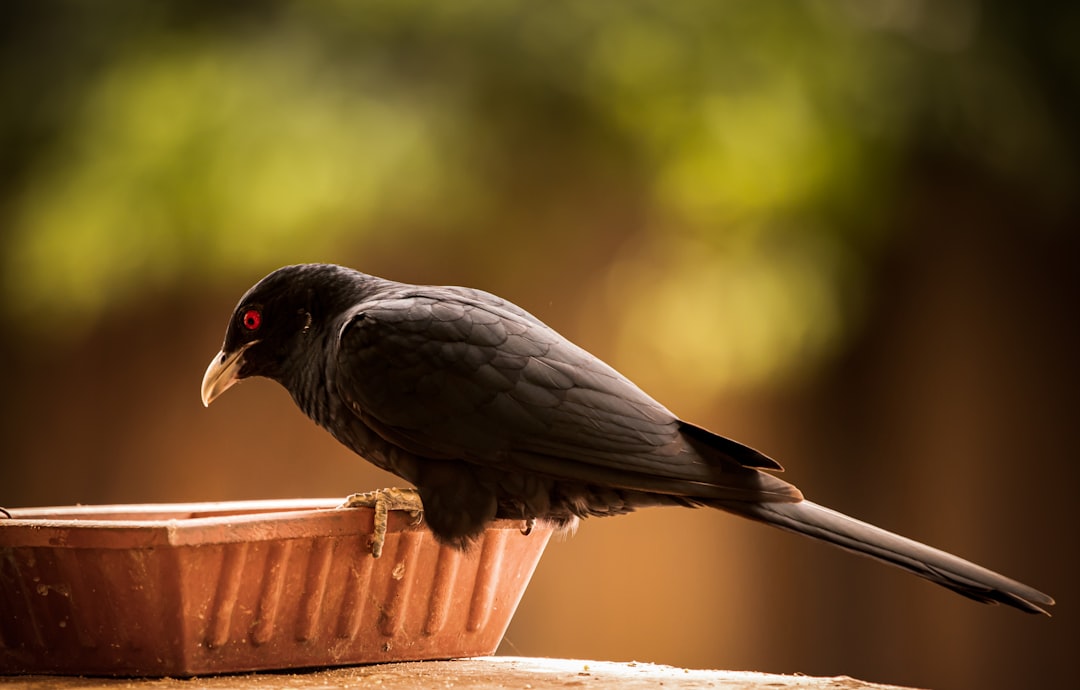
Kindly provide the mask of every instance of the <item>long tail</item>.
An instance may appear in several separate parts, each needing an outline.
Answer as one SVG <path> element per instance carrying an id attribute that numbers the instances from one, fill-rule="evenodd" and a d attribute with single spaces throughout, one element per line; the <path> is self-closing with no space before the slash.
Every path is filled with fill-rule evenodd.
<path id="1" fill-rule="evenodd" d="M 803 499 L 799 502 L 747 503 L 713 501 L 708 505 L 745 517 L 820 540 L 901 568 L 972 599 L 985 603 L 1002 603 L 1029 613 L 1050 614 L 1043 608 L 1055 604 L 1051 597 L 1033 588 L 946 552 L 898 535 Z"/>

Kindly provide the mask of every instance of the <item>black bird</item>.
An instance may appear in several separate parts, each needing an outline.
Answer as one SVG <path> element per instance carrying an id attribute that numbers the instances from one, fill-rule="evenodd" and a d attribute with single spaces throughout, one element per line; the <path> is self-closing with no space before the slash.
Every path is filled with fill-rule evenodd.
<path id="1" fill-rule="evenodd" d="M 412 483 L 418 490 L 427 524 L 440 541 L 464 547 L 495 518 L 550 521 L 557 527 L 572 527 L 579 518 L 623 514 L 645 506 L 707 506 L 809 536 L 899 567 L 982 603 L 1003 603 L 1033 614 L 1055 603 L 1047 594 L 960 558 L 804 500 L 799 489 L 769 473 L 783 468 L 758 451 L 682 420 L 619 373 L 514 304 L 484 291 L 460 287 L 420 286 L 389 281 L 336 265 L 311 264 L 282 267 L 265 277 L 243 296 L 230 319 L 221 352 L 212 359 L 202 383 L 202 400 L 206 406 L 238 380 L 256 375 L 273 379 L 286 388 L 302 411 L 360 456 Z"/>

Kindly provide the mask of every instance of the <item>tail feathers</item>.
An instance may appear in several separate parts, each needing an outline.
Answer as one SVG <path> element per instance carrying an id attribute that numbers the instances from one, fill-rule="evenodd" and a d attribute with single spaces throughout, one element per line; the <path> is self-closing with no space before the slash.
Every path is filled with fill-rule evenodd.
<path id="1" fill-rule="evenodd" d="M 1049 614 L 1044 608 L 1056 603 L 1051 597 L 1035 589 L 951 554 L 898 535 L 805 500 L 797 503 L 758 503 L 710 502 L 713 507 L 830 543 L 845 549 L 894 565 L 982 603 L 1002 603 L 1029 613 Z"/>

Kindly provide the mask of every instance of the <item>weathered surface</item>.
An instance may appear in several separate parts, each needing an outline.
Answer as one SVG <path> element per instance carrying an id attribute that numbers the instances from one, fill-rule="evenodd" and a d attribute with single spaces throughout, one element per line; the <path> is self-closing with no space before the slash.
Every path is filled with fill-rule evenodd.
<path id="1" fill-rule="evenodd" d="M 825 678 L 728 671 L 686 669 L 636 662 L 622 663 L 559 659 L 512 657 L 488 657 L 451 661 L 395 663 L 295 673 L 254 674 L 180 679 L 121 679 L 47 676 L 0 677 L 0 686 L 30 690 L 193 690 L 251 690 L 269 688 L 308 690 L 374 687 L 397 690 L 426 690 L 440 688 L 556 690 L 566 688 L 594 689 L 613 688 L 635 690 L 662 686 L 667 690 L 710 688 L 722 690 L 750 690 L 794 688 L 840 690 L 900 690 L 895 686 L 874 684 L 846 677 Z"/>
<path id="2" fill-rule="evenodd" d="M 48 674 L 149 677 L 201 675 L 486 656 L 495 652 L 549 537 L 551 529 L 540 525 L 524 536 L 521 521 L 494 521 L 469 553 L 441 544 L 406 511 L 390 511 L 382 537 L 383 557 L 372 558 L 373 510 L 369 508 L 336 509 L 340 498 L 144 505 L 76 506 L 14 510 L 12 519 L 0 519 L 0 674 Z"/>

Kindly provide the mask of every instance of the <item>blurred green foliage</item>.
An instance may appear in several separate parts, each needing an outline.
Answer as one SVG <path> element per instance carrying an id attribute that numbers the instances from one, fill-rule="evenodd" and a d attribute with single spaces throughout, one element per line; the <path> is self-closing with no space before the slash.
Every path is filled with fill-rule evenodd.
<path id="1" fill-rule="evenodd" d="M 586 196 L 602 190 L 632 215 L 586 288 L 581 304 L 620 315 L 614 344 L 623 357 L 649 363 L 657 377 L 688 378 L 688 385 L 754 382 L 827 355 L 858 321 L 866 270 L 887 234 L 895 184 L 926 151 L 955 158 L 1033 189 L 1050 206 L 1068 203 L 1075 184 L 1074 121 L 1037 61 L 1075 65 L 1076 10 L 1057 9 L 1055 32 L 1037 31 L 1005 6 L 971 0 L 854 2 L 737 2 L 651 0 L 535 3 L 480 0 L 446 2 L 85 2 L 4 3 L 0 136 L 5 156 L 0 178 L 4 312 L 27 333 L 43 335 L 52 323 L 87 324 L 106 311 L 158 291 L 185 291 L 197 280 L 233 284 L 228 276 L 257 274 L 284 263 L 352 256 L 372 240 L 417 252 L 427 237 L 462 233 L 490 237 L 552 233 L 552 244 L 580 241 L 551 226 L 569 215 L 602 221 Z M 557 262 L 555 251 L 535 260 Z"/>

